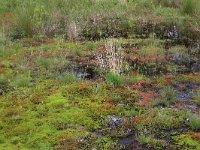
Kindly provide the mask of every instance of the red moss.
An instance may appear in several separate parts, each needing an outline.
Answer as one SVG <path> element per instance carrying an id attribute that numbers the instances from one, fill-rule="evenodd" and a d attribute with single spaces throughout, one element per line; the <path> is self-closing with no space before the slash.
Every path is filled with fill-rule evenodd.
<path id="1" fill-rule="evenodd" d="M 135 105 L 142 106 L 150 106 L 152 101 L 153 101 L 153 99 L 159 96 L 155 91 L 149 91 L 147 92 L 140 92 L 139 96 L 141 97 L 141 101 L 136 103 L 135 104 Z"/>

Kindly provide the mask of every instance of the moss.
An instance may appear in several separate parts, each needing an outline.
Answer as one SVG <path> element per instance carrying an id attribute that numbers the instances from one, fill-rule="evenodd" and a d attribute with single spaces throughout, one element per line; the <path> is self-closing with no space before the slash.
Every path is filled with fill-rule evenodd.
<path id="1" fill-rule="evenodd" d="M 89 144 L 88 143 L 85 147 L 85 149 L 89 149 L 94 148 L 108 150 L 114 150 L 118 149 L 116 145 L 116 141 L 114 141 L 110 138 L 103 137 L 101 138 L 96 139 L 93 143 Z"/>
<path id="2" fill-rule="evenodd" d="M 138 141 L 142 144 L 146 145 L 148 147 L 156 149 L 162 149 L 167 147 L 168 145 L 168 143 L 167 142 L 163 140 L 157 139 L 150 137 L 145 137 L 144 135 L 140 135 L 138 138 Z"/>
<path id="3" fill-rule="evenodd" d="M 61 114 L 64 121 L 68 123 L 68 124 L 79 125 L 84 126 L 88 129 L 94 129 L 99 127 L 99 126 L 98 122 L 93 120 L 92 118 L 87 115 L 87 111 L 83 109 L 75 108 L 70 108 L 70 109 L 65 111 Z"/>
<path id="4" fill-rule="evenodd" d="M 188 134 L 181 134 L 181 135 L 173 137 L 173 139 L 176 143 L 176 144 L 179 148 L 190 149 L 200 149 L 200 145 L 199 141 L 197 141 L 191 138 L 192 137 Z"/>
<path id="5" fill-rule="evenodd" d="M 118 138 L 133 133 L 139 135 L 138 139 L 144 146 L 156 149 L 164 149 L 177 144 L 177 149 L 192 149 L 199 148 L 199 133 L 193 133 L 199 130 L 199 115 L 188 115 L 176 108 L 176 93 L 169 87 L 179 81 L 184 82 L 200 83 L 199 73 L 180 75 L 170 75 L 166 77 L 166 73 L 175 71 L 178 67 L 170 61 L 156 60 L 165 57 L 164 49 L 165 43 L 169 44 L 169 57 L 173 57 L 174 53 L 179 52 L 183 55 L 187 55 L 187 40 L 192 53 L 191 59 L 197 60 L 195 44 L 199 39 L 198 33 L 199 21 L 193 13 L 180 14 L 182 5 L 178 1 L 142 0 L 129 1 L 125 0 L 109 0 L 105 1 L 75 0 L 66 5 L 65 1 L 52 1 L 48 3 L 44 0 L 33 2 L 35 3 L 27 8 L 34 8 L 26 13 L 26 7 L 21 10 L 21 6 L 28 5 L 24 0 L 0 2 L 0 17 L 3 6 L 12 14 L 18 10 L 22 13 L 17 13 L 21 23 L 14 21 L 7 31 L 7 17 L 0 18 L 0 26 L 3 22 L 7 36 L 0 39 L 0 149 L 16 150 L 31 149 L 41 150 L 62 149 L 103 149 L 114 150 L 119 149 Z M 94 65 L 92 69 L 97 70 L 96 52 L 104 51 L 105 40 L 100 40 L 111 36 L 117 39 L 123 48 L 124 62 L 122 67 L 123 72 L 119 75 L 109 73 L 104 77 L 95 74 L 94 78 L 77 80 L 74 74 L 67 72 L 74 65 L 83 66 L 87 69 Z M 152 98 L 157 97 L 151 96 L 154 90 L 158 98 L 154 109 L 150 104 L 148 107 L 136 106 L 136 102 L 140 102 L 142 94 Z M 167 34 L 175 24 L 180 33 L 180 40 L 176 42 L 167 38 Z M 115 127 L 109 127 L 108 118 L 113 115 L 123 119 L 123 123 Z M 174 141 L 169 143 L 156 137 L 161 134 L 160 138 L 170 138 L 174 135 Z M 33 37 L 17 41 L 14 39 L 23 37 L 25 32 Z M 191 131 L 182 135 L 178 129 L 187 128 Z M 70 36 L 76 29 L 78 33 L 76 38 Z M 154 70 L 162 71 L 162 75 L 158 77 Z M 14 41 L 6 39 L 10 34 Z M 193 99 L 198 105 L 198 96 Z M 13 30 L 18 32 L 9 33 L 13 26 Z M 42 29 L 47 36 L 40 34 Z M 78 41 L 67 41 L 68 38 L 72 40 L 78 39 Z M 33 17 L 27 20 L 23 16 Z M 70 27 L 69 22 L 76 22 Z M 132 141 L 136 147 L 139 143 Z M 100 41 L 84 41 L 84 39 Z M 185 43 L 182 37 L 187 37 Z M 142 86 L 132 87 L 133 84 Z M 50 29 L 54 33 L 47 33 Z M 126 37 L 121 39 L 116 37 Z M 139 63 L 139 68 L 135 66 Z M 189 122 L 185 119 L 189 117 Z M 27 23 L 31 21 L 31 25 Z"/>
<path id="6" fill-rule="evenodd" d="M 56 148 L 60 149 L 64 148 L 71 149 L 78 149 L 82 148 L 84 144 L 80 141 L 83 139 L 91 135 L 86 131 L 85 132 L 84 128 L 80 127 L 81 128 L 68 129 L 60 133 L 59 132 L 58 138 L 58 142 L 56 146 Z"/>
<path id="7" fill-rule="evenodd" d="M 43 102 L 45 102 L 47 107 L 50 109 L 60 109 L 58 108 L 62 109 L 67 108 L 69 104 L 69 100 L 68 100 L 65 98 L 60 94 L 56 94 L 54 95 L 48 96 L 46 100 Z"/>
<path id="8" fill-rule="evenodd" d="M 140 131 L 140 126 L 144 126 L 151 131 L 167 130 L 175 128 L 178 128 L 182 126 L 186 126 L 183 123 L 183 118 L 185 117 L 184 113 L 173 111 L 175 110 L 168 110 L 166 109 L 160 110 L 156 108 L 157 109 L 151 109 L 145 112 L 145 114 L 142 114 L 141 116 L 137 116 L 142 118 L 142 119 L 139 124 L 136 124 L 136 128 L 137 128 L 137 126 Z M 136 119 L 137 121 L 137 118 Z"/>

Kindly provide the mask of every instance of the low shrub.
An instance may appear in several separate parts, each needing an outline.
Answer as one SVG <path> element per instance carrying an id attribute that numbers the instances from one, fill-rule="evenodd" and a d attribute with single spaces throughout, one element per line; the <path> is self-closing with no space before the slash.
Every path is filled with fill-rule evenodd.
<path id="1" fill-rule="evenodd" d="M 156 106 L 167 106 L 172 104 L 176 104 L 175 103 L 177 100 L 177 96 L 176 91 L 171 88 L 171 87 L 168 86 L 166 87 L 161 91 L 160 96 L 158 99 L 154 100 L 153 105 Z"/>

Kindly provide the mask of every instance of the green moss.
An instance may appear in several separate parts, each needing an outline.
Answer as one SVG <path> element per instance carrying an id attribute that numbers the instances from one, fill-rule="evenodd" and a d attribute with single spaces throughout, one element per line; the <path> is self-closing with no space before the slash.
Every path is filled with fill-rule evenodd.
<path id="1" fill-rule="evenodd" d="M 140 135 L 138 138 L 138 141 L 142 144 L 147 145 L 145 146 L 150 147 L 156 149 L 162 149 L 167 147 L 168 145 L 168 143 L 166 141 L 158 139 L 155 139 L 151 137 L 145 137 L 144 135 Z"/>
<path id="2" fill-rule="evenodd" d="M 46 104 L 47 108 L 52 109 L 57 109 L 61 108 L 59 109 L 66 108 L 69 104 L 69 100 L 68 100 L 60 94 L 54 94 L 56 95 L 52 95 L 48 97 L 47 98 L 44 102 L 46 102 Z"/>
<path id="3" fill-rule="evenodd" d="M 99 126 L 98 122 L 93 120 L 92 118 L 87 115 L 87 111 L 83 109 L 77 108 L 71 108 L 67 110 L 62 113 L 62 116 L 63 120 L 69 124 L 72 124 L 76 126 L 76 125 L 80 125 L 86 127 L 88 129 L 94 129 L 99 127 Z"/>
<path id="4" fill-rule="evenodd" d="M 186 149 L 198 149 L 196 150 L 200 149 L 200 145 L 199 141 L 197 141 L 191 138 L 192 137 L 188 134 L 181 134 L 181 135 L 173 137 L 173 139 L 176 143 L 176 144 L 179 148 Z"/>

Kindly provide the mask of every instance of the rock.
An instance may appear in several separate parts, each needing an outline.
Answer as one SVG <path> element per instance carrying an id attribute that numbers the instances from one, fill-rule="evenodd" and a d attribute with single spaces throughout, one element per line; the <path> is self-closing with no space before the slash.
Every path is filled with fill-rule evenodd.
<path id="1" fill-rule="evenodd" d="M 176 64 L 180 65 L 181 61 L 181 57 L 179 53 L 177 51 L 173 57 L 173 62 Z"/>
<path id="2" fill-rule="evenodd" d="M 173 26 L 173 29 L 168 32 L 168 38 L 172 39 L 173 40 L 177 40 L 179 38 L 179 34 L 177 29 L 176 26 Z"/>
<path id="3" fill-rule="evenodd" d="M 118 103 L 117 106 L 120 107 L 124 107 L 126 105 L 123 103 Z"/>
<path id="4" fill-rule="evenodd" d="M 124 122 L 124 119 L 123 118 L 119 118 L 114 115 L 113 115 L 109 117 L 108 121 L 108 125 L 111 127 L 116 127 L 120 125 Z"/>
<path id="5" fill-rule="evenodd" d="M 179 94 L 178 96 L 178 100 L 190 100 L 191 99 L 189 95 L 187 94 Z"/>
<path id="6" fill-rule="evenodd" d="M 192 64 L 191 69 L 192 72 L 199 72 L 200 70 L 200 64 L 196 62 L 197 63 Z"/>

